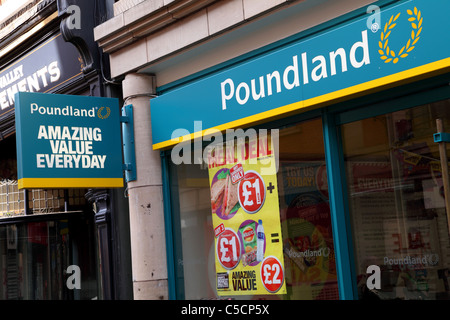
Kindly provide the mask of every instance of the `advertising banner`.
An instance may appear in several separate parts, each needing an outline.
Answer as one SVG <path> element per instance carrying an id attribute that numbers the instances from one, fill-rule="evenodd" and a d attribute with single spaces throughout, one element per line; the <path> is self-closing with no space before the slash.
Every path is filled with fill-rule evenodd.
<path id="1" fill-rule="evenodd" d="M 20 92 L 15 95 L 15 119 L 16 123 L 17 167 L 19 189 L 24 188 L 106 188 L 123 186 L 122 155 L 122 147 L 118 100 L 111 98 Z"/>
<path id="2" fill-rule="evenodd" d="M 208 151 L 208 162 L 211 196 L 211 202 L 215 240 L 215 247 L 216 285 L 218 295 L 253 295 L 286 294 L 281 228 L 280 223 L 278 193 L 275 156 L 270 136 L 255 136 L 246 143 L 234 145 L 217 145 Z"/>

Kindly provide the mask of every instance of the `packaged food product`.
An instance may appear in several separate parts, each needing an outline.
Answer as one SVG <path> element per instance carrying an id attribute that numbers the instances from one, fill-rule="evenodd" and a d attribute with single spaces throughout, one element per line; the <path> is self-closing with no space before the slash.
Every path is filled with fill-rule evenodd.
<path id="1" fill-rule="evenodd" d="M 244 250 L 246 252 L 242 256 L 243 265 L 246 266 L 256 261 L 257 243 L 256 222 L 253 221 L 243 226 L 238 229 L 242 237 Z"/>

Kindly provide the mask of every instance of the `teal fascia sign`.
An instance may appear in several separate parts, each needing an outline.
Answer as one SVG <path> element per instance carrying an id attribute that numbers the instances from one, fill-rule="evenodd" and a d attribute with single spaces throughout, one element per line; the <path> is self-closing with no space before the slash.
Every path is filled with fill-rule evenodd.
<path id="1" fill-rule="evenodd" d="M 122 149 L 120 115 L 118 99 L 113 98 L 20 92 L 15 94 L 15 111 L 18 179 L 19 188 L 110 188 L 123 186 L 122 155 Z"/>
<path id="2" fill-rule="evenodd" d="M 448 15 L 450 11 L 450 0 L 412 0 L 398 2 L 380 9 L 380 26 L 368 25 L 371 14 L 366 14 L 314 34 L 299 39 L 294 42 L 196 81 L 162 94 L 151 101 L 153 148 L 158 149 L 172 146 L 179 142 L 207 134 L 208 130 L 213 128 L 222 131 L 232 128 L 242 128 L 280 116 L 323 106 L 405 83 L 447 72 L 450 68 L 450 37 L 445 30 L 450 30 Z"/>

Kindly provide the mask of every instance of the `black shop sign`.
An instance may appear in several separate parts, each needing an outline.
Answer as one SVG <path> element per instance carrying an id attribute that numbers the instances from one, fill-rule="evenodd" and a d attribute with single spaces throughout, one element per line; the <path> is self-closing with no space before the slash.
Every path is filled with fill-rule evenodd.
<path id="1" fill-rule="evenodd" d="M 58 33 L 45 41 L 0 71 L 0 116 L 1 116 L 14 110 L 14 95 L 18 92 L 36 92 L 49 93 L 54 92 L 59 88 L 71 81 L 82 75 L 82 71 L 83 65 L 81 57 L 76 48 L 70 43 L 65 42 L 61 34 Z"/>

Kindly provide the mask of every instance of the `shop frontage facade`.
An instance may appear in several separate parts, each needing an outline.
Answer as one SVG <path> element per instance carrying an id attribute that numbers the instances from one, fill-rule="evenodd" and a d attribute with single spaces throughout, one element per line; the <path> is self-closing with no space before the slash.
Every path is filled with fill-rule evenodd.
<path id="1" fill-rule="evenodd" d="M 81 29 L 71 30 L 67 19 L 72 18 L 67 10 L 70 3 L 53 1 L 33 1 L 20 3 L 2 2 L 0 9 L 5 13 L 2 17 L 0 60 L 0 169 L 0 265 L 1 271 L 0 300 L 73 300 L 112 299 L 121 295 L 113 290 L 120 287 L 125 281 L 115 281 L 111 265 L 116 262 L 118 274 L 123 269 L 111 244 L 112 233 L 116 233 L 114 220 L 110 213 L 115 210 L 126 210 L 126 206 L 114 197 L 114 193 L 105 189 L 91 189 L 74 187 L 22 188 L 18 179 L 17 135 L 15 121 L 16 98 L 18 92 L 30 92 L 87 96 L 102 96 L 111 94 L 103 84 L 99 67 L 100 61 L 96 54 L 88 48 L 89 39 Z M 82 23 L 85 30 L 94 24 L 93 10 Z M 78 8 L 92 8 L 88 2 L 78 2 Z M 129 292 L 124 285 L 121 296 L 130 298 Z M 95 10 L 106 10 L 106 6 L 102 5 Z"/>
<path id="2" fill-rule="evenodd" d="M 450 7 L 445 1 L 428 2 L 415 0 L 369 2 L 362 6 L 341 0 L 341 14 L 323 11 L 308 1 L 274 7 L 247 23 L 227 29 L 224 33 L 141 66 L 138 73 L 150 76 L 156 84 L 150 101 L 151 117 L 151 145 L 161 158 L 161 187 L 163 202 L 165 255 L 160 257 L 167 266 L 167 290 L 169 299 L 280 299 L 284 300 L 369 299 L 449 299 L 448 281 L 450 252 L 448 192 L 447 132 L 450 125 L 449 46 L 437 31 L 448 27 L 445 16 Z M 126 52 L 137 54 L 139 45 L 111 53 L 113 63 Z M 210 15 L 226 5 L 222 2 L 204 9 Z M 307 23 L 289 35 L 286 27 L 298 25 L 303 18 Z M 112 73 L 127 78 L 126 71 L 112 64 Z M 246 1 L 229 1 L 228 6 L 245 6 Z M 336 9 L 330 2 L 324 1 L 323 8 Z M 149 50 L 154 39 L 150 34 L 146 40 Z M 269 30 L 281 32 L 275 37 Z"/>

